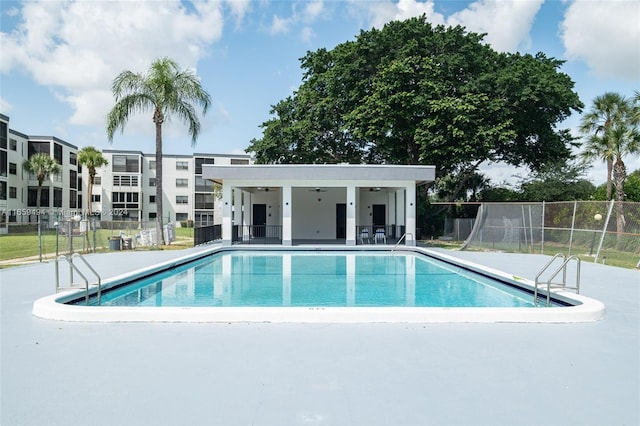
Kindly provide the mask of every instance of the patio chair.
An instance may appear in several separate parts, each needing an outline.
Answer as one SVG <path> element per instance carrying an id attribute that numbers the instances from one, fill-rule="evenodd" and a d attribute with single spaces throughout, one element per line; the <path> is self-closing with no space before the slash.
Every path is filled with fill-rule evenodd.
<path id="1" fill-rule="evenodd" d="M 383 228 L 377 228 L 375 232 L 375 241 L 376 245 L 378 242 L 386 244 L 386 236 L 385 232 Z"/>
<path id="2" fill-rule="evenodd" d="M 360 242 L 361 244 L 365 244 L 366 241 L 367 245 L 370 241 L 370 237 L 368 228 L 364 228 L 361 230 L 360 237 Z"/>

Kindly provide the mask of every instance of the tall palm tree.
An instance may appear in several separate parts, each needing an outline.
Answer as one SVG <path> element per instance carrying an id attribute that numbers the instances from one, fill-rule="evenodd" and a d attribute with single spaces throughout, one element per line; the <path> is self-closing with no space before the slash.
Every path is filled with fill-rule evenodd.
<path id="1" fill-rule="evenodd" d="M 116 103 L 107 116 L 107 133 L 109 142 L 113 141 L 114 132 L 119 128 L 123 131 L 126 123 L 132 113 L 152 110 L 156 136 L 156 227 L 159 243 L 164 244 L 163 227 L 162 143 L 162 125 L 169 116 L 175 115 L 189 126 L 189 131 L 194 147 L 200 130 L 200 123 L 193 104 L 201 106 L 205 115 L 211 103 L 211 97 L 202 87 L 199 79 L 195 73 L 190 70 L 180 70 L 177 64 L 174 60 L 165 57 L 155 60 L 145 75 L 125 70 L 114 79 L 112 86 L 112 90 Z"/>
<path id="2" fill-rule="evenodd" d="M 87 216 L 91 215 L 92 194 L 97 168 L 108 165 L 108 161 L 99 150 L 91 146 L 87 146 L 78 151 L 77 160 L 80 165 L 87 167 L 89 176 L 88 185 L 87 207 L 86 212 Z"/>
<path id="3" fill-rule="evenodd" d="M 102 152 L 91 146 L 87 146 L 78 151 L 77 160 L 79 164 L 87 167 L 89 175 L 87 201 L 86 218 L 89 218 L 92 212 L 91 210 L 92 200 L 92 194 L 97 168 L 108 165 L 108 160 L 103 156 Z M 91 244 L 88 231 L 84 234 L 86 235 L 87 250 L 91 249 Z"/>
<path id="4" fill-rule="evenodd" d="M 51 175 L 59 174 L 61 170 L 60 166 L 50 155 L 42 153 L 38 153 L 32 155 L 28 160 L 24 160 L 23 165 L 24 170 L 35 175 L 38 182 L 36 201 L 36 207 L 39 215 L 41 204 L 41 197 L 42 187 L 45 180 L 49 179 Z"/>
<path id="5" fill-rule="evenodd" d="M 628 115 L 629 109 L 629 103 L 624 96 L 614 92 L 608 92 L 593 99 L 593 104 L 589 112 L 582 116 L 580 127 L 580 132 L 589 137 L 585 150 L 581 156 L 586 160 L 591 160 L 599 158 L 606 162 L 607 166 L 607 200 L 612 199 L 612 183 L 613 165 L 615 158 L 609 146 L 608 133 L 613 126 L 625 120 Z"/>
<path id="6" fill-rule="evenodd" d="M 59 174 L 61 170 L 60 165 L 50 155 L 42 153 L 38 153 L 31 156 L 28 160 L 24 160 L 22 165 L 24 170 L 35 175 L 38 183 L 36 199 L 38 239 L 39 257 L 39 261 L 42 261 L 41 219 L 41 199 L 42 187 L 45 180 L 49 179 L 51 175 Z"/>

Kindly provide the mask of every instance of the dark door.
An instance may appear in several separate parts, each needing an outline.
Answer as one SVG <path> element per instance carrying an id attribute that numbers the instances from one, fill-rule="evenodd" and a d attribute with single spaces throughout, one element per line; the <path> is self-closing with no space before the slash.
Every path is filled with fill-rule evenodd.
<path id="1" fill-rule="evenodd" d="M 374 227 L 375 228 L 376 226 L 383 227 L 386 225 L 386 218 L 385 205 L 373 205 L 372 207 L 373 211 L 373 215 L 372 220 Z M 375 229 L 374 230 L 375 233 Z"/>
<path id="2" fill-rule="evenodd" d="M 346 204 L 336 204 L 336 238 L 341 239 L 346 238 Z"/>
<path id="3" fill-rule="evenodd" d="M 266 221 L 267 217 L 266 212 L 266 204 L 254 204 L 253 207 L 252 214 L 253 236 L 263 238 L 266 236 Z"/>

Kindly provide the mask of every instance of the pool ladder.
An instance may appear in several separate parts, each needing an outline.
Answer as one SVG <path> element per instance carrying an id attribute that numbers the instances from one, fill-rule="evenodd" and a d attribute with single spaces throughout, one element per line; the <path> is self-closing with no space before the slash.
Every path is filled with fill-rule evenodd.
<path id="1" fill-rule="evenodd" d="M 79 287 L 73 283 L 73 271 L 77 272 L 84 281 L 85 285 L 85 301 L 88 306 L 89 303 L 89 281 L 83 273 L 78 269 L 77 265 L 73 263 L 73 258 L 79 258 L 92 273 L 96 276 L 98 280 L 95 284 L 97 287 L 97 300 L 98 306 L 101 302 L 101 278 L 94 268 L 78 253 L 74 253 L 69 257 L 62 255 L 58 256 L 55 261 L 55 278 L 56 292 L 61 290 L 74 289 Z M 59 261 L 65 261 L 69 264 L 70 272 L 70 282 L 68 287 L 60 287 Z"/>
<path id="2" fill-rule="evenodd" d="M 534 300 L 534 304 L 538 306 L 538 291 L 540 286 L 546 286 L 546 306 L 550 306 L 551 292 L 551 288 L 568 289 L 575 290 L 577 294 L 579 294 L 580 288 L 580 266 L 581 262 L 579 258 L 574 255 L 567 257 L 563 253 L 558 253 L 542 268 L 535 278 Z M 575 286 L 567 286 L 567 267 L 571 261 L 576 261 L 576 271 Z M 554 270 L 546 281 L 541 281 L 541 275 L 547 271 L 556 262 L 557 258 L 561 260 L 561 265 Z M 562 271 L 562 282 L 552 282 Z"/>
<path id="3" fill-rule="evenodd" d="M 413 239 L 413 234 L 411 233 L 405 232 L 399 239 L 392 249 L 391 252 L 395 251 L 402 241 L 404 238 L 405 240 L 406 243 L 406 238 L 408 235 L 412 237 Z"/>

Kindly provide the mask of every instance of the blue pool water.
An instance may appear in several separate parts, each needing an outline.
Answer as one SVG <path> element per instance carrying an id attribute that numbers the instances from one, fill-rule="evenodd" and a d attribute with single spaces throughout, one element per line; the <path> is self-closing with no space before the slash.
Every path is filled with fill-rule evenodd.
<path id="1" fill-rule="evenodd" d="M 138 280 L 103 293 L 101 305 L 112 306 L 150 306 L 197 307 L 236 306 L 276 307 L 285 306 L 359 307 L 386 306 L 445 307 L 534 307 L 531 294 L 476 273 L 417 253 L 403 252 L 375 252 L 223 251 L 172 269 Z"/>

